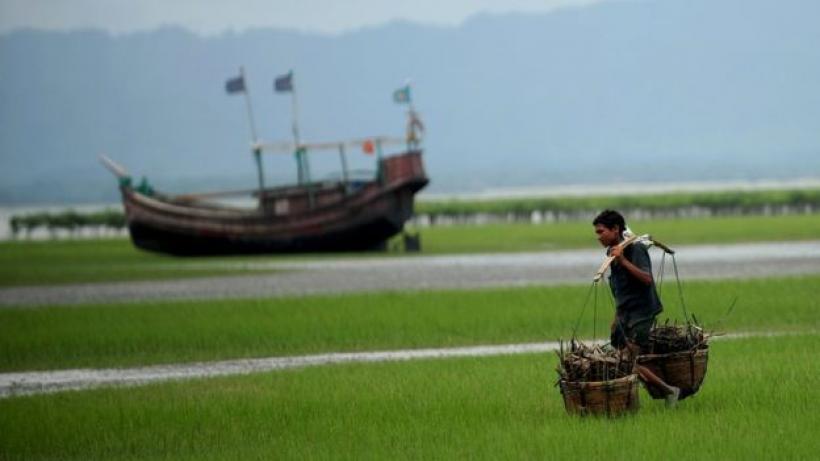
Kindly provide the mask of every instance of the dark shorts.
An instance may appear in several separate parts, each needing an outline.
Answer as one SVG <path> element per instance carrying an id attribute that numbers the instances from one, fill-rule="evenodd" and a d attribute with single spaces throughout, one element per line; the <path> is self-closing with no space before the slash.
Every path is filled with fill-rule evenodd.
<path id="1" fill-rule="evenodd" d="M 611 333 L 611 342 L 612 346 L 618 349 L 622 349 L 627 345 L 627 341 L 638 345 L 644 350 L 649 344 L 649 334 L 654 322 L 654 317 L 631 319 L 620 316 L 616 316 L 616 320 Z"/>

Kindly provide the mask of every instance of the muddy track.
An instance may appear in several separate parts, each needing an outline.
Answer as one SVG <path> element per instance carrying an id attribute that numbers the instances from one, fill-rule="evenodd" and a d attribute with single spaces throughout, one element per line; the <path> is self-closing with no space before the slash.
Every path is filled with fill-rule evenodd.
<path id="1" fill-rule="evenodd" d="M 81 303 L 179 299 L 215 299 L 292 296 L 370 291 L 449 289 L 578 283 L 587 283 L 602 260 L 602 250 L 573 250 L 532 253 L 516 253 L 476 255 L 358 258 L 344 258 L 322 261 L 247 263 L 234 267 L 263 270 L 278 269 L 276 273 L 213 277 L 181 280 L 80 284 L 57 286 L 0 288 L 0 306 L 68 305 Z M 682 277 L 688 279 L 749 278 L 820 273 L 820 241 L 689 246 L 677 248 L 677 259 Z M 651 250 L 657 268 L 661 251 Z M 667 266 L 667 277 L 672 275 L 671 267 Z"/>

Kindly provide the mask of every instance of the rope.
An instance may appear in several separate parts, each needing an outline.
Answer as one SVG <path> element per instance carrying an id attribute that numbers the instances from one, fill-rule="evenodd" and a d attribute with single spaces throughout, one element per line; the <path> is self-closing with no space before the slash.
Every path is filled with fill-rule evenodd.
<path id="1" fill-rule="evenodd" d="M 595 286 L 596 282 L 593 281 L 589 288 L 582 307 L 581 312 L 577 319 L 573 328 L 572 337 L 573 339 L 576 338 L 577 331 L 589 300 L 589 298 Z"/>
<path id="2" fill-rule="evenodd" d="M 599 289 L 596 289 L 594 294 L 593 307 L 593 344 L 595 344 L 597 336 L 597 315 L 598 293 Z"/>
<path id="3" fill-rule="evenodd" d="M 610 303 L 613 309 L 614 312 L 616 309 L 614 298 L 614 296 L 611 291 L 611 287 L 608 291 L 609 291 L 609 297 Z"/>
<path id="4" fill-rule="evenodd" d="M 680 300 L 680 304 L 687 324 L 691 324 L 691 323 L 686 307 L 684 299 L 682 287 L 679 275 L 678 267 L 677 267 L 675 254 L 672 254 L 672 259 L 675 276 Z"/>
<path id="5" fill-rule="evenodd" d="M 662 298 L 662 294 L 663 284 L 665 272 L 665 264 L 666 252 L 663 250 L 660 266 L 658 270 L 658 274 L 656 278 L 657 282 L 656 285 L 658 289 L 658 294 L 659 298 Z"/>

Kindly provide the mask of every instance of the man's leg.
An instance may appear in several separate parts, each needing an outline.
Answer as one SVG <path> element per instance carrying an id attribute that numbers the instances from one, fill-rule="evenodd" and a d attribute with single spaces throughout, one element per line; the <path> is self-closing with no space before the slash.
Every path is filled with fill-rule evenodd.
<path id="1" fill-rule="evenodd" d="M 677 387 L 669 385 L 647 368 L 641 365 L 635 365 L 636 370 L 642 380 L 656 387 L 663 389 L 666 393 L 666 404 L 671 407 L 675 406 L 678 400 L 680 393 L 680 389 Z"/>
<path id="2" fill-rule="evenodd" d="M 672 407 L 676 405 L 680 394 L 680 388 L 668 384 L 646 367 L 635 364 L 635 370 L 644 382 L 661 389 L 665 392 L 667 406 Z M 629 338 L 627 348 L 636 356 L 640 355 L 641 349 L 640 344 L 648 344 L 651 327 L 654 319 L 647 319 L 637 323 L 627 330 L 627 334 Z"/>

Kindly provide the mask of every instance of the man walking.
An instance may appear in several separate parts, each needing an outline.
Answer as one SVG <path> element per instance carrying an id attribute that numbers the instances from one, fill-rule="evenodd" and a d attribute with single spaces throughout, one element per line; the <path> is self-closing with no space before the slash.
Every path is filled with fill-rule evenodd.
<path id="1" fill-rule="evenodd" d="M 599 241 L 603 246 L 608 248 L 607 254 L 615 258 L 610 267 L 610 287 L 616 302 L 616 311 L 611 330 L 611 345 L 622 351 L 626 350 L 632 354 L 638 354 L 642 347 L 648 346 L 650 330 L 655 321 L 656 316 L 662 311 L 662 306 L 655 287 L 649 255 L 644 245 L 636 243 L 623 247 L 618 246 L 624 239 L 623 234 L 626 228 L 625 220 L 621 214 L 612 210 L 604 210 L 592 222 Z M 636 364 L 636 371 L 642 380 L 665 391 L 667 406 L 674 406 L 677 402 L 680 392 L 679 388 L 669 385 L 645 367 Z"/>

